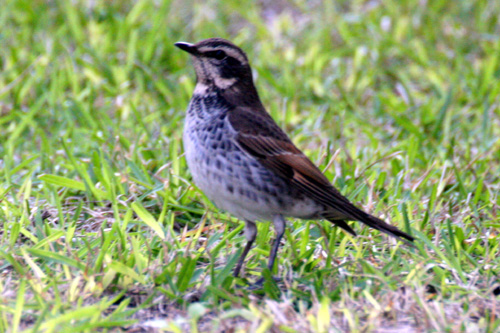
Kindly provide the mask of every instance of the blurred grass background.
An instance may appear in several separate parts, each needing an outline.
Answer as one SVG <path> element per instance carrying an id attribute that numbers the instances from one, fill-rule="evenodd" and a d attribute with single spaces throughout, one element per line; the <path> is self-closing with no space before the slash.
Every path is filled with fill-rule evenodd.
<path id="1" fill-rule="evenodd" d="M 71 1 L 0 0 L 0 331 L 67 331 L 122 330 L 217 331 L 233 328 L 246 331 L 353 331 L 414 330 L 494 332 L 500 330 L 499 233 L 500 117 L 500 3 L 496 1 L 297 1 Z M 230 272 L 245 242 L 242 223 L 218 211 L 191 183 L 182 152 L 181 136 L 184 113 L 196 80 L 187 55 L 172 46 L 179 40 L 193 42 L 215 36 L 228 38 L 248 52 L 260 95 L 269 112 L 342 192 L 368 210 L 418 237 L 415 251 L 356 224 L 360 236 L 354 239 L 324 222 L 290 220 L 278 265 L 284 283 L 277 286 L 268 280 L 260 292 L 246 290 L 244 281 L 255 281 L 264 268 L 274 234 L 268 223 L 260 223 L 258 240 L 247 261 L 244 279 L 233 280 Z"/>

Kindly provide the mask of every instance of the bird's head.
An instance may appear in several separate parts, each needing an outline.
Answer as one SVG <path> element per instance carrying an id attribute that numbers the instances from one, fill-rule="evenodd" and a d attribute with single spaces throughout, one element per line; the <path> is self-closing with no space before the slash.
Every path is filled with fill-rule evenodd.
<path id="1" fill-rule="evenodd" d="M 183 42 L 175 43 L 175 46 L 189 53 L 193 59 L 193 63 L 197 77 L 197 89 L 202 90 L 208 87 L 216 87 L 221 90 L 231 89 L 230 88 L 239 84 L 249 84 L 253 85 L 251 71 L 246 54 L 238 47 L 232 43 L 222 38 L 210 38 L 194 44 Z"/>

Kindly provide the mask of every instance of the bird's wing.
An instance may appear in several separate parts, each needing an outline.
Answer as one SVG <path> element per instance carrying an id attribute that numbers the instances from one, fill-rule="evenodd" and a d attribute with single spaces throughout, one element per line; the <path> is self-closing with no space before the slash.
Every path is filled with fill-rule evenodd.
<path id="1" fill-rule="evenodd" d="M 237 143 L 242 149 L 255 158 L 263 165 L 278 175 L 286 179 L 321 203 L 337 210 L 347 219 L 357 219 L 349 213 L 349 209 L 352 204 L 335 189 L 321 171 L 295 146 L 284 132 L 272 119 L 267 113 L 255 112 L 248 108 L 238 107 L 229 113 L 228 120 L 237 133 L 236 138 Z"/>
<path id="2" fill-rule="evenodd" d="M 323 174 L 293 143 L 267 112 L 257 111 L 244 107 L 237 107 L 229 113 L 228 119 L 230 124 L 237 132 L 236 141 L 239 147 L 255 158 L 264 166 L 278 175 L 288 180 L 291 185 L 299 189 L 316 201 L 326 206 L 325 217 L 353 234 L 355 232 L 343 220 L 358 220 L 372 227 L 398 238 L 403 237 L 408 239 L 412 237 L 400 231 L 396 228 L 366 213 L 355 206 L 336 189 L 331 184 Z"/>

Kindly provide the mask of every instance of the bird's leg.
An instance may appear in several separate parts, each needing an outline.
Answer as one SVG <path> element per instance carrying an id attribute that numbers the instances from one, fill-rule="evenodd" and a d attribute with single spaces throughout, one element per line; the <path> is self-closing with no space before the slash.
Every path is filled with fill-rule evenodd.
<path id="1" fill-rule="evenodd" d="M 268 268 L 271 272 L 272 271 L 275 261 L 281 240 L 284 234 L 286 225 L 286 221 L 280 213 L 273 218 L 273 222 L 276 232 L 276 238 L 271 250 L 271 251 L 268 264 Z"/>
<path id="2" fill-rule="evenodd" d="M 268 263 L 268 269 L 272 272 L 281 240 L 284 234 L 286 225 L 286 221 L 280 213 L 273 218 L 273 222 L 276 232 L 276 238 L 274 243 L 272 247 Z M 264 281 L 264 277 L 259 278 L 250 289 L 256 289 L 262 286 Z M 277 282 L 280 282 L 282 279 L 275 277 L 272 278 Z"/>
<path id="3" fill-rule="evenodd" d="M 233 275 L 234 277 L 238 277 L 239 274 L 244 261 L 256 238 L 257 232 L 257 228 L 254 222 L 252 221 L 245 221 L 245 234 L 247 241 L 247 243 L 242 253 L 234 270 Z"/>

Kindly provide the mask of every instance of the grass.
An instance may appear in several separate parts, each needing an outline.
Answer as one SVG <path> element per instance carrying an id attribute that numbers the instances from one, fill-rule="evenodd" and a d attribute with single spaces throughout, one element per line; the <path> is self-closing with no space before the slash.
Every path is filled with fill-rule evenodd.
<path id="1" fill-rule="evenodd" d="M 53 1 L 3 0 L 0 15 L 0 255 L 0 331 L 117 331 L 121 330 L 216 331 L 232 328 L 255 331 L 471 331 L 492 332 L 500 330 L 499 182 L 500 168 L 500 3 L 493 1 L 311 1 L 249 2 L 147 1 Z M 265 265 L 274 233 L 269 223 L 260 223 L 256 246 L 250 253 L 242 279 L 233 279 L 230 273 L 245 242 L 242 223 L 218 210 L 193 185 L 182 154 L 182 121 L 196 79 L 186 54 L 172 47 L 175 41 L 196 41 L 215 36 L 229 38 L 249 53 L 260 95 L 269 112 L 345 195 L 368 210 L 418 237 L 415 250 L 355 223 L 356 239 L 325 223 L 290 219 L 275 274 L 285 279 L 278 287 L 268 278 L 261 292 L 240 288 L 260 275 L 271 276 Z"/>

